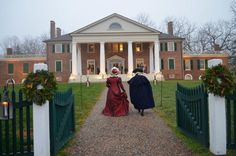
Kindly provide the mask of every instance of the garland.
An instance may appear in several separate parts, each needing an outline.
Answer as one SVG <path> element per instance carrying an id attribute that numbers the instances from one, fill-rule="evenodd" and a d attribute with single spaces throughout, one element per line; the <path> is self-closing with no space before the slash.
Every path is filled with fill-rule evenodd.
<path id="1" fill-rule="evenodd" d="M 233 93 L 232 92 L 234 88 L 234 82 L 233 75 L 226 66 L 220 64 L 211 68 L 206 69 L 206 70 L 202 77 L 201 77 L 203 82 L 205 86 L 208 91 L 209 92 L 222 97 L 231 93 Z"/>
<path id="2" fill-rule="evenodd" d="M 48 71 L 42 70 L 38 70 L 34 73 L 32 72 L 28 74 L 23 84 L 23 91 L 26 96 L 26 99 L 33 102 L 38 105 L 41 105 L 45 103 L 47 99 L 48 100 L 51 100 L 57 88 L 57 86 L 56 88 L 57 83 L 53 74 L 54 73 L 49 73 Z"/>

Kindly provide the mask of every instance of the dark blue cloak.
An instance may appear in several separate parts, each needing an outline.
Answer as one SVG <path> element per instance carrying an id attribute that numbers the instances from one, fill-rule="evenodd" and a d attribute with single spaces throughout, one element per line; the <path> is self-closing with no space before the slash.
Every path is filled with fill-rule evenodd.
<path id="1" fill-rule="evenodd" d="M 149 81 L 146 77 L 142 75 L 136 74 L 135 76 L 128 81 L 129 86 L 130 94 L 131 101 L 135 108 L 136 109 L 146 109 L 155 107 L 155 103 L 153 97 L 152 88 Z"/>

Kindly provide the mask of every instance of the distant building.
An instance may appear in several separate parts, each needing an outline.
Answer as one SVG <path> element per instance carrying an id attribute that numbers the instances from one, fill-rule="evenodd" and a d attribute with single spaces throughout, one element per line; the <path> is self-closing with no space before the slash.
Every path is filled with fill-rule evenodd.
<path id="1" fill-rule="evenodd" d="M 34 63 L 46 63 L 46 55 L 31 55 L 33 54 L 27 55 L 14 55 L 11 48 L 8 48 L 7 50 L 7 54 L 5 55 L 0 56 L 0 70 L 1 68 L 0 75 L 0 85 L 3 86 L 9 78 L 13 78 L 17 84 L 22 83 L 23 79 L 24 80 L 28 73 L 32 72 Z"/>
<path id="2" fill-rule="evenodd" d="M 205 54 L 184 54 L 183 57 L 183 61 L 184 75 L 184 79 L 187 80 L 200 80 L 201 75 L 202 75 L 207 68 L 208 64 L 207 63 L 208 60 L 213 59 L 222 59 L 224 65 L 227 65 L 228 63 L 228 54 L 224 53 L 215 52 L 217 53 Z"/>

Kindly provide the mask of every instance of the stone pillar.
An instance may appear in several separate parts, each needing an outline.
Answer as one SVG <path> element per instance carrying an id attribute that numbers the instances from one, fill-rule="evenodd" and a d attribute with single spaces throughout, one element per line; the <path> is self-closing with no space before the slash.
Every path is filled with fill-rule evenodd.
<path id="1" fill-rule="evenodd" d="M 129 41 L 128 44 L 128 74 L 132 74 L 133 68 L 133 52 L 132 41 Z"/>
<path id="2" fill-rule="evenodd" d="M 106 74 L 105 69 L 105 50 L 104 45 L 105 43 L 104 42 L 100 42 L 100 75 L 102 75 Z"/>
<path id="3" fill-rule="evenodd" d="M 47 102 L 45 103 L 40 106 L 33 103 L 33 131 L 34 151 L 34 155 L 37 156 L 50 156 L 50 138 L 49 119 L 49 101 L 45 101 Z M 36 70 L 48 70 L 48 66 L 46 64 L 40 63 L 38 64 L 34 64 L 34 72 L 36 72 Z"/>
<path id="4" fill-rule="evenodd" d="M 150 73 L 153 73 L 153 69 L 154 65 L 153 62 L 154 64 L 153 59 L 153 43 L 150 43 L 149 50 L 149 58 L 150 66 L 149 64 L 150 68 L 149 71 L 150 69 Z"/>
<path id="5" fill-rule="evenodd" d="M 210 93 L 208 97 L 209 107 L 209 123 L 210 147 L 210 151 L 215 155 L 226 155 L 226 118 L 225 99 L 224 97 L 216 96 Z M 220 59 L 213 59 L 208 61 L 208 67 L 210 68 L 219 64 L 222 64 L 222 60 Z"/>
<path id="6" fill-rule="evenodd" d="M 78 71 L 77 69 L 78 75 L 82 75 L 82 64 L 81 51 L 81 46 L 82 45 L 78 44 L 77 55 L 77 65 Z"/>
<path id="7" fill-rule="evenodd" d="M 154 61 L 155 67 L 155 71 L 153 72 L 157 73 L 160 73 L 160 58 L 159 54 L 160 52 L 159 45 L 159 41 L 155 41 L 154 44 L 154 57 L 155 57 Z"/>

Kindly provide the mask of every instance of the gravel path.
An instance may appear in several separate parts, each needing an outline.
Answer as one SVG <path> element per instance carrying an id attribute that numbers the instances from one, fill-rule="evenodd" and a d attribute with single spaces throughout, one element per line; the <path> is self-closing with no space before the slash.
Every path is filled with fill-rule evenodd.
<path id="1" fill-rule="evenodd" d="M 192 155 L 191 151 L 187 150 L 186 148 L 167 126 L 158 115 L 151 110 L 145 110 L 143 118 L 134 108 L 130 102 L 130 111 L 128 116 L 122 117 L 108 117 L 101 114 L 102 110 L 105 105 L 107 89 L 102 94 L 102 96 L 93 109 L 89 117 L 81 129 L 81 130 L 75 137 L 73 145 L 67 149 L 68 155 L 75 156 L 173 156 L 177 155 L 186 156 Z M 128 87 L 127 83 L 124 83 L 127 93 L 128 91 Z"/>

